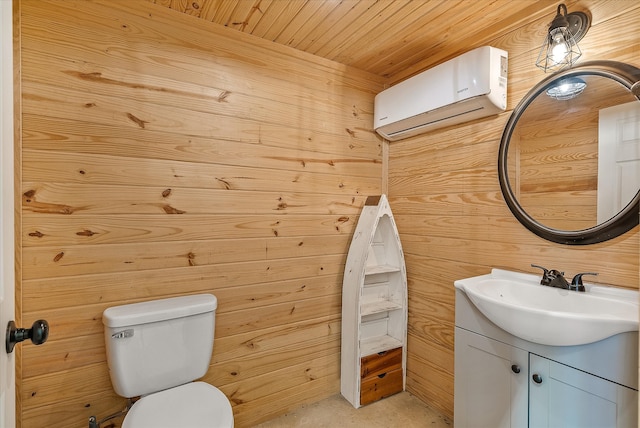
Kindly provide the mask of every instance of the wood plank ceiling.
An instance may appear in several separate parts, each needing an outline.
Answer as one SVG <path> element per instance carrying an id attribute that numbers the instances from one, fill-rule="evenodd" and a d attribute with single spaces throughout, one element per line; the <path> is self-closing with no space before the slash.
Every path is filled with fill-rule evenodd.
<path id="1" fill-rule="evenodd" d="M 400 79 L 410 74 L 441 62 L 479 46 L 486 44 L 497 34 L 504 34 L 524 23 L 548 16 L 548 23 L 554 18 L 558 0 L 299 0 L 148 0 L 154 3 L 203 19 L 385 77 Z M 539 29 L 541 40 L 547 25 L 542 24 Z M 566 2 L 569 8 L 573 2 Z"/>

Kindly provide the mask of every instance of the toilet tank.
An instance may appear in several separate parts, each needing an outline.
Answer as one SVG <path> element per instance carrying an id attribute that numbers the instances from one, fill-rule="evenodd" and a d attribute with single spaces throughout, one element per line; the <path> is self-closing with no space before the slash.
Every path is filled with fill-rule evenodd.
<path id="1" fill-rule="evenodd" d="M 190 382 L 204 376 L 208 369 L 212 353 L 214 337 L 216 297 L 210 294 L 200 294 L 131 304 L 107 308 L 103 314 L 107 358 L 111 380 L 116 393 L 127 398 L 148 394 Z"/>

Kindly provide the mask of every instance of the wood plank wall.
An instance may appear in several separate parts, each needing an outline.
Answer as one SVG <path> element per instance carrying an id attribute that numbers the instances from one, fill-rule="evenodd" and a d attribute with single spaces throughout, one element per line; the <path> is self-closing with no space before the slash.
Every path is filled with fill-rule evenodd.
<path id="1" fill-rule="evenodd" d="M 38 317 L 50 321 L 50 340 L 43 346 L 24 345 L 18 356 L 18 416 L 21 427 L 85 427 L 90 414 L 101 418 L 122 408 L 125 401 L 113 393 L 106 364 L 101 315 L 106 307 L 164 297 L 211 291 L 219 298 L 213 360 L 205 380 L 221 388 L 232 400 L 237 427 L 247 427 L 304 403 L 316 401 L 339 391 L 339 361 L 342 272 L 352 234 L 366 196 L 380 193 L 382 186 L 382 141 L 371 130 L 374 95 L 384 88 L 382 78 L 327 61 L 143 1 L 25 0 L 20 2 L 22 137 L 22 269 L 17 291 L 20 323 L 29 325 Z"/>
<path id="2" fill-rule="evenodd" d="M 537 273 L 529 264 L 534 263 L 566 271 L 568 275 L 583 271 L 599 271 L 598 282 L 631 288 L 639 287 L 640 234 L 637 228 L 623 236 L 604 243 L 582 247 L 570 247 L 548 242 L 529 232 L 514 219 L 502 198 L 497 177 L 497 155 L 502 131 L 511 111 L 526 92 L 545 76 L 534 65 L 545 29 L 554 16 L 522 24 L 512 31 L 486 35 L 489 44 L 509 51 L 509 74 L 508 111 L 498 116 L 392 143 L 389 149 L 389 194 L 406 255 L 409 284 L 409 328 L 407 389 L 449 416 L 453 415 L 454 337 L 454 280 L 488 273 L 492 267 Z M 607 59 L 628 62 L 640 67 L 640 4 L 634 0 L 606 1 L 567 1 L 568 10 L 589 10 L 593 18 L 592 27 L 580 44 L 583 50 L 583 60 Z"/>

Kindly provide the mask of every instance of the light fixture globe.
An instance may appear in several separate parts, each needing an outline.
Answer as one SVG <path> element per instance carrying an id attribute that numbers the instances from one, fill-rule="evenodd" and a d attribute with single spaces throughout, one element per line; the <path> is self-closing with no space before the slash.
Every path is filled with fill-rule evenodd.
<path id="1" fill-rule="evenodd" d="M 574 98 L 581 94 L 585 89 L 587 85 L 585 81 L 581 78 L 572 76 L 570 77 L 558 80 L 555 84 L 548 89 L 546 91 L 547 96 L 559 101 L 569 100 Z"/>
<path id="2" fill-rule="evenodd" d="M 547 35 L 539 53 L 536 63 L 537 66 L 546 72 L 555 72 L 571 66 L 575 63 L 582 54 L 580 49 L 578 43 L 586 33 L 590 26 L 591 21 L 590 16 L 583 12 L 577 12 L 567 13 L 567 9 L 564 4 L 560 4 L 557 9 L 557 14 L 550 26 Z"/>

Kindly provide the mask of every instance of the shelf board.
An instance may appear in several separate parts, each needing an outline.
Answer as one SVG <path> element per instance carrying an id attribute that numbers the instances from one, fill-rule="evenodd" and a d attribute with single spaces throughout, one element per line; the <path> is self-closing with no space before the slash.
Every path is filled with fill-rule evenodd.
<path id="1" fill-rule="evenodd" d="M 403 345 L 402 341 L 396 338 L 386 335 L 382 336 L 378 336 L 366 339 L 360 341 L 360 357 L 362 357 L 374 354 L 380 352 L 404 346 Z"/>
<path id="2" fill-rule="evenodd" d="M 377 265 L 373 266 L 366 266 L 365 269 L 365 275 L 371 275 L 385 273 L 399 272 L 400 268 L 398 266 L 386 265 Z"/>
<path id="3" fill-rule="evenodd" d="M 361 312 L 361 316 L 365 316 L 378 313 L 390 311 L 403 309 L 402 305 L 391 301 L 386 299 L 378 299 L 378 300 L 362 303 L 360 308 Z"/>

